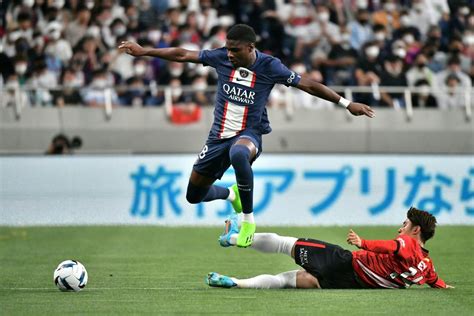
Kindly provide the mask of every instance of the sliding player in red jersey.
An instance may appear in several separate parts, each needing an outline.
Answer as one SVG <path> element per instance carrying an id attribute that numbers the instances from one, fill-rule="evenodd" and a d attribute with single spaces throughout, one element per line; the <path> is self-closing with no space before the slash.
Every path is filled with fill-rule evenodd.
<path id="1" fill-rule="evenodd" d="M 402 226 L 398 231 L 399 235 L 393 240 L 366 240 L 361 238 L 351 229 L 348 234 L 347 242 L 361 249 L 353 252 L 344 249 L 339 246 L 313 239 L 286 237 L 271 233 L 256 233 L 251 248 L 268 253 L 283 253 L 291 256 L 303 270 L 288 271 L 277 275 L 261 275 L 247 279 L 239 279 L 218 274 L 214 272 L 209 273 L 206 280 L 208 285 L 216 287 L 234 288 L 296 288 L 309 289 L 313 288 L 334 289 L 384 288 L 395 289 L 406 288 L 414 284 L 419 285 L 427 284 L 434 288 L 453 288 L 443 281 L 436 273 L 428 252 L 424 247 L 426 241 L 434 236 L 436 225 L 436 219 L 431 213 L 411 207 L 407 213 L 407 217 Z M 219 240 L 221 245 L 226 247 L 235 245 L 238 229 L 236 217 L 232 217 L 226 224 L 226 228 Z"/>

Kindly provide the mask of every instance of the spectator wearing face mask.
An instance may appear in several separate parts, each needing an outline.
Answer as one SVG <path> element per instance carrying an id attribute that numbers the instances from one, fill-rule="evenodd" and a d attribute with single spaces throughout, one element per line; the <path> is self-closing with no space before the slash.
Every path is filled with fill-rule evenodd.
<path id="1" fill-rule="evenodd" d="M 433 72 L 437 73 L 441 71 L 445 68 L 446 53 L 442 51 L 441 42 L 442 41 L 440 28 L 437 26 L 432 26 L 428 32 L 427 38 L 420 51 L 422 53 L 427 57 L 427 65 Z"/>
<path id="2" fill-rule="evenodd" d="M 80 91 L 80 87 L 77 83 L 74 70 L 67 68 L 63 72 L 61 76 L 60 81 L 62 88 L 53 92 L 54 104 L 59 107 L 68 106 L 81 106 L 84 102 L 81 96 Z"/>
<path id="3" fill-rule="evenodd" d="M 411 98 L 412 102 L 412 106 L 416 108 L 434 108 L 438 107 L 437 101 L 435 97 L 433 96 L 432 92 L 432 88 L 427 80 L 421 79 L 414 83 L 414 87 L 420 90 L 419 91 L 413 92 Z"/>
<path id="4" fill-rule="evenodd" d="M 428 3 L 426 2 L 431 2 L 431 0 L 412 0 L 412 4 L 407 13 L 407 14 L 403 13 L 400 19 L 402 26 L 408 22 L 411 26 L 415 27 L 422 34 L 427 34 L 430 25 L 432 25 L 432 15 L 431 17 L 432 12 L 428 8 Z M 407 19 L 407 21 L 402 21 L 402 19 Z"/>
<path id="5" fill-rule="evenodd" d="M 76 85 L 81 87 L 85 85 L 86 80 L 85 75 L 83 71 L 85 63 L 85 59 L 86 57 L 84 53 L 82 52 L 76 52 L 73 56 L 69 63 L 69 67 L 74 73 Z"/>
<path id="6" fill-rule="evenodd" d="M 355 69 L 355 78 L 358 86 L 372 86 L 372 93 L 358 93 L 354 95 L 355 99 L 359 102 L 362 102 L 371 105 L 377 105 L 378 101 L 380 98 L 379 94 L 377 90 L 380 83 L 380 76 L 383 71 L 379 57 L 380 49 L 376 42 L 372 41 L 367 43 L 363 46 L 363 54 L 357 61 Z"/>
<path id="7" fill-rule="evenodd" d="M 193 93 L 193 101 L 197 104 L 201 106 L 209 106 L 213 100 L 213 96 L 211 92 L 207 91 L 208 87 L 207 80 L 205 76 L 196 76 L 193 81 L 192 83 Z"/>
<path id="8" fill-rule="evenodd" d="M 99 39 L 89 35 L 84 37 L 78 45 L 79 47 L 79 51 L 82 53 L 84 65 L 83 67 L 83 71 L 86 77 L 86 81 L 90 81 L 90 79 L 93 75 L 93 71 L 100 69 L 101 67 L 98 56 L 101 52 L 100 48 L 98 43 Z"/>
<path id="9" fill-rule="evenodd" d="M 394 30 L 393 35 L 393 39 L 395 40 L 402 39 L 405 34 L 409 34 L 410 32 L 414 36 L 416 41 L 420 41 L 421 39 L 425 39 L 429 26 L 430 25 L 426 25 L 426 27 L 421 33 L 419 28 L 413 23 L 413 19 L 406 10 L 402 10 L 404 11 L 401 11 L 400 22 L 400 28 Z"/>
<path id="10" fill-rule="evenodd" d="M 22 86 L 25 84 L 28 78 L 28 73 L 27 75 L 28 67 L 28 59 L 24 56 L 19 55 L 21 56 L 16 56 L 14 60 L 14 72 L 16 76 L 18 83 Z"/>
<path id="11" fill-rule="evenodd" d="M 147 101 L 150 97 L 150 93 L 147 87 L 150 83 L 151 70 L 148 63 L 148 60 L 144 58 L 137 58 L 133 60 L 133 69 L 134 75 L 130 78 L 126 80 L 126 86 L 123 92 L 119 94 L 120 104 L 128 106 L 143 106 L 147 104 Z"/>
<path id="12" fill-rule="evenodd" d="M 400 40 L 395 40 L 397 41 L 393 41 L 391 46 L 391 50 L 388 55 L 392 55 L 396 56 L 401 59 L 404 60 L 407 58 L 407 45 L 404 41 Z"/>
<path id="13" fill-rule="evenodd" d="M 16 18 L 16 26 L 14 22 L 8 25 L 13 25 L 14 29 L 10 31 L 7 35 L 8 40 L 7 44 L 14 44 L 18 38 L 22 38 L 26 40 L 27 46 L 33 45 L 32 44 L 33 35 L 34 31 L 33 18 L 33 14 L 30 8 L 26 8 L 21 10 L 18 14 Z M 10 47 L 6 47 L 10 51 L 6 51 L 9 56 L 13 56 L 21 52 L 12 51 Z"/>
<path id="14" fill-rule="evenodd" d="M 444 16 L 449 16 L 450 14 L 450 9 L 448 4 L 448 0 L 426 0 L 424 1 L 425 9 L 429 14 L 431 19 L 430 24 L 431 25 L 435 25 L 439 22 L 443 15 Z"/>
<path id="15" fill-rule="evenodd" d="M 62 38 L 62 24 L 53 21 L 48 24 L 46 31 L 46 35 L 48 39 L 48 43 L 45 48 L 45 54 L 50 55 L 48 56 L 53 56 L 59 59 L 62 65 L 67 65 L 73 54 L 72 49 L 70 43 L 66 40 Z"/>
<path id="16" fill-rule="evenodd" d="M 314 66 L 317 67 L 321 61 L 325 60 L 332 46 L 340 42 L 340 29 L 338 25 L 330 21 L 330 13 L 328 8 L 324 5 L 316 5 L 316 20 L 311 24 L 312 26 L 308 33 L 311 40 L 305 40 L 299 37 L 294 53 L 294 57 L 297 59 L 306 59 L 307 55 L 309 55 Z"/>
<path id="17" fill-rule="evenodd" d="M 44 59 L 40 59 L 35 62 L 33 69 L 33 74 L 31 78 L 26 83 L 33 88 L 32 95 L 32 103 L 35 105 L 39 105 L 46 106 L 53 105 L 53 99 L 50 90 L 57 88 L 57 77 L 55 73 L 49 70 Z"/>
<path id="18" fill-rule="evenodd" d="M 363 44 L 370 40 L 372 37 L 373 31 L 372 33 L 372 28 L 369 22 L 369 13 L 367 9 L 357 9 L 356 20 L 349 22 L 346 29 L 350 30 L 350 43 L 353 48 L 357 50 L 361 48 Z"/>
<path id="19" fill-rule="evenodd" d="M 436 78 L 435 83 L 437 87 L 441 87 L 445 86 L 448 76 L 453 75 L 458 78 L 460 87 L 464 89 L 472 89 L 472 82 L 470 78 L 467 74 L 462 71 L 460 58 L 456 55 L 452 55 L 448 60 L 447 67 L 446 69 L 436 74 Z"/>
<path id="20" fill-rule="evenodd" d="M 429 86 L 434 86 L 435 74 L 427 65 L 428 61 L 427 56 L 423 53 L 419 53 L 416 57 L 414 63 L 410 69 L 408 70 L 406 75 L 408 84 L 410 86 L 415 86 L 416 83 L 422 80 L 427 82 Z"/>
<path id="21" fill-rule="evenodd" d="M 82 5 L 77 8 L 76 14 L 76 18 L 72 22 L 68 24 L 65 30 L 65 38 L 71 45 L 73 47 L 85 36 L 88 28 L 91 17 L 91 12 L 86 6 Z"/>
<path id="22" fill-rule="evenodd" d="M 186 66 L 182 63 L 176 62 L 168 62 L 167 65 L 167 71 L 164 71 L 160 73 L 159 80 L 158 80 L 160 84 L 169 84 L 169 82 L 173 79 L 179 79 L 179 80 L 182 84 L 186 84 L 191 83 L 191 79 L 188 74 L 188 73 L 184 71 Z"/>
<path id="23" fill-rule="evenodd" d="M 390 33 L 394 30 L 400 28 L 399 14 L 400 16 L 397 6 L 396 2 L 393 0 L 382 0 L 383 5 L 382 9 L 377 11 L 373 13 L 372 18 L 374 24 L 381 24 L 385 26 Z"/>
<path id="24" fill-rule="evenodd" d="M 474 44 L 473 42 L 474 40 L 474 27 L 472 31 L 466 31 L 463 36 L 457 35 L 453 35 L 448 45 L 448 54 L 452 56 L 457 56 L 460 61 L 460 66 L 463 72 L 468 73 L 470 72 L 471 66 L 473 63 L 472 53 L 471 56 L 466 54 L 467 50 L 467 46 L 471 40 L 471 48 Z"/>
<path id="25" fill-rule="evenodd" d="M 338 45 L 333 46 L 324 65 L 325 71 L 326 84 L 331 85 L 355 85 L 354 72 L 354 68 L 358 57 L 358 53 L 350 44 L 350 35 L 345 29 L 341 35 L 341 41 Z"/>
<path id="26" fill-rule="evenodd" d="M 450 16 L 449 27 L 449 34 L 463 34 L 468 24 L 468 19 L 470 15 L 471 11 L 468 5 L 468 1 L 457 1 L 458 7 L 453 9 L 454 14 Z M 471 5 L 472 7 L 472 2 Z"/>
<path id="27" fill-rule="evenodd" d="M 93 72 L 93 73 L 91 82 L 87 88 L 83 90 L 83 99 L 87 106 L 94 107 L 100 107 L 106 105 L 106 100 L 105 89 L 112 87 L 113 83 L 110 79 L 108 72 L 104 70 L 97 70 Z M 116 93 L 114 89 L 111 89 L 111 97 L 112 105 L 118 104 L 118 98 Z"/>
<path id="28" fill-rule="evenodd" d="M 381 60 L 386 58 L 390 53 L 390 35 L 387 31 L 386 27 L 384 25 L 380 24 L 375 24 L 373 27 L 373 37 L 372 41 L 379 47 L 379 54 L 378 58 Z"/>
<path id="29" fill-rule="evenodd" d="M 445 79 L 442 86 L 438 87 L 437 94 L 438 104 L 441 109 L 457 109 L 464 108 L 466 100 L 465 97 L 465 90 L 462 85 L 462 80 L 458 75 L 454 73 L 450 73 Z"/>
<path id="30" fill-rule="evenodd" d="M 145 85 L 143 80 L 139 77 L 133 77 L 129 79 L 128 78 L 125 93 L 119 96 L 119 103 L 124 106 L 141 107 L 145 105 L 146 101 L 149 96 L 149 92 L 146 85 Z"/>
<path id="31" fill-rule="evenodd" d="M 290 36 L 294 38 L 306 39 L 311 28 L 311 24 L 315 19 L 315 13 L 313 4 L 308 0 L 292 0 L 287 4 L 278 6 L 278 15 L 281 20 L 285 26 L 285 33 Z"/>
<path id="32" fill-rule="evenodd" d="M 380 77 L 380 86 L 395 87 L 407 87 L 407 80 L 405 75 L 403 71 L 403 60 L 397 56 L 391 55 L 384 60 L 384 69 Z M 405 103 L 404 97 L 403 93 L 387 92 L 382 91 L 381 94 L 382 105 L 388 106 L 394 108 L 399 108 L 404 107 Z"/>
<path id="33" fill-rule="evenodd" d="M 7 73 L 8 77 L 6 77 L 5 82 L 5 91 L 0 92 L 0 107 L 15 106 L 18 102 L 15 90 L 24 86 L 27 80 L 27 75 L 28 61 L 25 56 L 17 56 L 14 58 L 14 62 L 11 66 L 13 70 Z M 27 91 L 20 90 L 21 105 L 25 106 L 29 104 Z M 4 78 L 0 78 L 0 82 L 1 80 Z M 1 52 L 0 55 L 1 58 Z"/>
<path id="34" fill-rule="evenodd" d="M 200 106 L 193 102 L 193 97 L 192 92 L 183 91 L 180 80 L 177 78 L 173 78 L 170 82 L 171 96 L 171 100 L 168 101 L 165 107 L 168 116 L 172 123 L 177 124 L 187 124 L 199 121 L 200 120 L 202 111 Z"/>
<path id="35" fill-rule="evenodd" d="M 310 95 L 300 90 L 296 90 L 291 93 L 293 107 L 298 108 L 312 108 L 315 103 L 313 103 L 314 98 Z M 303 62 L 299 61 L 296 61 L 290 65 L 290 69 L 296 73 L 300 74 L 302 76 L 307 76 L 308 74 L 307 68 Z M 282 97 L 285 99 L 285 96 Z"/>
<path id="36" fill-rule="evenodd" d="M 113 45 L 109 47 L 111 48 L 115 47 L 118 43 L 119 43 L 117 39 L 127 35 L 127 27 L 123 20 L 119 18 L 115 18 L 110 25 L 109 30 L 110 28 L 110 34 L 109 43 L 113 43 Z"/>

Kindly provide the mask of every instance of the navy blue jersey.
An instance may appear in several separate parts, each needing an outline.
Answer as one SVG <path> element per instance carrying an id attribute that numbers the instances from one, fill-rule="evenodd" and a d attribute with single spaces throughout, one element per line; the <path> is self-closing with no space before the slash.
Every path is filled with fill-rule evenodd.
<path id="1" fill-rule="evenodd" d="M 267 115 L 266 106 L 270 92 L 276 83 L 283 84 L 287 86 L 296 86 L 302 78 L 297 74 L 289 70 L 278 58 L 256 51 L 256 61 L 249 69 L 242 67 L 235 69 L 228 59 L 226 47 L 212 50 L 204 50 L 200 52 L 199 59 L 204 65 L 214 67 L 218 75 L 218 85 L 215 103 L 214 120 L 209 136 L 212 139 L 223 139 L 232 137 L 247 129 L 252 129 L 262 134 L 272 132 Z"/>

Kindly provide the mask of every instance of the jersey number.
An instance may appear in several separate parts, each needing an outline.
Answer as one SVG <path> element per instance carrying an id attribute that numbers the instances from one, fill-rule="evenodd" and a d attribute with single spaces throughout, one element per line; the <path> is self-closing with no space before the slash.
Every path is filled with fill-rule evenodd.
<path id="1" fill-rule="evenodd" d="M 420 261 L 418 265 L 417 264 L 418 270 L 417 269 L 413 267 L 409 267 L 408 271 L 399 274 L 395 272 L 391 273 L 390 276 L 393 280 L 399 276 L 401 277 L 406 286 L 407 287 L 408 287 L 419 282 L 423 279 L 422 275 L 417 278 L 413 279 L 408 279 L 409 277 L 413 277 L 420 271 L 424 271 L 427 267 L 426 263 L 424 261 Z"/>
<path id="2" fill-rule="evenodd" d="M 208 151 L 208 145 L 205 145 L 202 150 L 199 154 L 199 158 L 202 159 L 206 156 L 206 154 Z"/>

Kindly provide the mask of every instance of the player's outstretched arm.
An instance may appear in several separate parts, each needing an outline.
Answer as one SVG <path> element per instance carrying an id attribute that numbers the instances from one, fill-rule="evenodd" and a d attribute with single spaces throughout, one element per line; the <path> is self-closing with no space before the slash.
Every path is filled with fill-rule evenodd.
<path id="1" fill-rule="evenodd" d="M 347 243 L 351 245 L 357 246 L 359 248 L 363 247 L 362 246 L 362 239 L 351 229 L 350 229 L 347 236 Z"/>
<path id="2" fill-rule="evenodd" d="M 123 41 L 118 47 L 119 50 L 136 57 L 143 56 L 156 57 L 171 61 L 181 62 L 185 62 L 200 63 L 199 56 L 199 51 L 193 51 L 184 49 L 179 47 L 163 48 L 145 48 L 134 42 L 127 41 Z"/>
<path id="3" fill-rule="evenodd" d="M 371 107 L 367 105 L 360 103 L 350 101 L 345 99 L 338 94 L 334 91 L 326 86 L 303 76 L 296 87 L 310 94 L 334 103 L 340 104 L 348 109 L 350 113 L 356 116 L 365 115 L 372 118 L 375 117 L 375 113 Z"/>
<path id="4" fill-rule="evenodd" d="M 397 241 L 393 240 L 367 240 L 362 238 L 351 229 L 350 229 L 346 239 L 348 244 L 357 246 L 359 248 L 378 253 L 393 253 L 397 251 L 398 247 Z"/>

